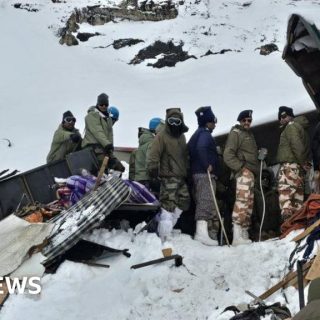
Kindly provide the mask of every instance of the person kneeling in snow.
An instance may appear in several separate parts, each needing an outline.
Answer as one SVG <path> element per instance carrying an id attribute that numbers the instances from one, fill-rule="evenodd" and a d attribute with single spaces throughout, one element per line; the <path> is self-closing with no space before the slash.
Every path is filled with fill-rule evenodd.
<path id="1" fill-rule="evenodd" d="M 192 177 L 193 178 L 196 207 L 195 213 L 196 225 L 196 231 L 194 239 L 206 245 L 214 246 L 218 246 L 217 236 L 219 228 L 219 222 L 214 202 L 209 180 L 208 172 L 210 172 L 210 176 L 214 190 L 216 187 L 216 183 L 215 179 L 218 174 L 218 162 L 219 162 L 217 150 L 215 142 L 211 134 L 216 125 L 217 119 L 213 113 L 210 106 L 198 108 L 195 113 L 197 116 L 199 126 L 188 143 L 190 158 Z M 208 221 L 212 219 L 214 220 L 213 227 L 214 239 L 210 239 L 208 232 Z"/>
<path id="2" fill-rule="evenodd" d="M 150 150 L 147 156 L 147 166 L 150 177 L 154 179 L 161 178 L 160 193 L 159 199 L 161 204 L 161 211 L 159 216 L 158 233 L 163 243 L 167 239 L 180 216 L 183 210 L 189 209 L 190 198 L 186 182 L 188 165 L 188 150 L 184 133 L 188 131 L 188 127 L 184 124 L 183 115 L 180 108 L 172 108 L 166 110 L 166 119 L 164 129 L 156 135 L 151 145 Z"/>

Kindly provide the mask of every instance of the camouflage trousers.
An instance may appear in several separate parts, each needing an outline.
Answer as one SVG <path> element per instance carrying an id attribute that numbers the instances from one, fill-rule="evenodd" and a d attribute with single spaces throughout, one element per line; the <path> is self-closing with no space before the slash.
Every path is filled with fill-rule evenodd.
<path id="1" fill-rule="evenodd" d="M 281 214 L 284 221 L 291 216 L 294 212 L 302 207 L 304 198 L 304 174 L 303 170 L 299 164 L 293 163 L 282 163 L 280 166 L 278 180 L 279 205 L 281 210 Z"/>
<path id="2" fill-rule="evenodd" d="M 232 215 L 232 219 L 233 223 L 241 226 L 241 227 L 246 229 L 250 227 L 251 223 L 251 217 L 253 208 L 254 196 L 254 179 L 255 181 L 254 174 L 249 170 L 244 170 L 241 174 L 236 180 L 236 198 L 234 206 Z"/>
<path id="3" fill-rule="evenodd" d="M 211 189 L 207 173 L 199 173 L 193 175 L 194 190 L 193 189 L 196 206 L 195 215 L 195 220 L 218 220 L 217 211 L 215 206 Z M 216 182 L 212 174 L 211 179 L 214 190 L 214 193 L 216 190 Z"/>
<path id="4" fill-rule="evenodd" d="M 169 212 L 173 212 L 176 207 L 184 211 L 189 209 L 190 203 L 190 197 L 188 189 L 186 182 L 184 178 L 172 177 L 166 178 L 161 178 L 160 194 L 159 199 L 162 207 Z"/>

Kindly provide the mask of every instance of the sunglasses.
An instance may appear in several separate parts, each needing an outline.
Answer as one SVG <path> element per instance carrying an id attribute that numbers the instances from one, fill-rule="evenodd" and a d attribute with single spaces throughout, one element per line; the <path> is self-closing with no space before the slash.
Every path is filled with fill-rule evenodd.
<path id="1" fill-rule="evenodd" d="M 251 123 L 252 121 L 252 119 L 250 118 L 245 118 L 247 119 L 242 119 L 241 122 L 246 123 Z"/>
<path id="2" fill-rule="evenodd" d="M 168 121 L 167 119 L 169 125 L 180 126 L 182 124 L 182 120 L 180 118 L 170 117 L 169 119 L 168 117 Z"/>
<path id="3" fill-rule="evenodd" d="M 69 123 L 75 123 L 76 122 L 76 118 L 72 117 L 66 117 L 65 119 L 64 117 L 64 122 Z"/>

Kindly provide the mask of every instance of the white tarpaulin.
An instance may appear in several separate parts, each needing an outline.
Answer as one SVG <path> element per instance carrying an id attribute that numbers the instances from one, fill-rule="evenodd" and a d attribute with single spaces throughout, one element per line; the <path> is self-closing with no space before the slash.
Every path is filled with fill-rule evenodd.
<path id="1" fill-rule="evenodd" d="M 53 226 L 51 224 L 43 223 L 30 223 L 13 215 L 11 215 L 0 222 L 0 276 L 4 276 L 9 274 L 19 267 L 26 258 L 29 251 L 33 246 L 40 245 L 50 233 Z"/>

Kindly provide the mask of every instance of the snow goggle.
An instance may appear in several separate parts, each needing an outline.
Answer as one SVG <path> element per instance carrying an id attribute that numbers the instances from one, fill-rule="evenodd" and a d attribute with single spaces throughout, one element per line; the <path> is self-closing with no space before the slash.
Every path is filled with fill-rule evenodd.
<path id="1" fill-rule="evenodd" d="M 169 116 L 168 121 L 167 119 L 169 125 L 180 126 L 182 124 L 182 120 L 180 118 L 170 117 Z"/>
<path id="2" fill-rule="evenodd" d="M 75 123 L 76 122 L 76 118 L 72 117 L 66 117 L 65 119 L 64 117 L 64 122 L 71 124 L 69 123 Z"/>
<path id="3" fill-rule="evenodd" d="M 251 123 L 252 122 L 252 118 L 245 118 L 241 120 L 241 122 L 246 123 Z"/>

